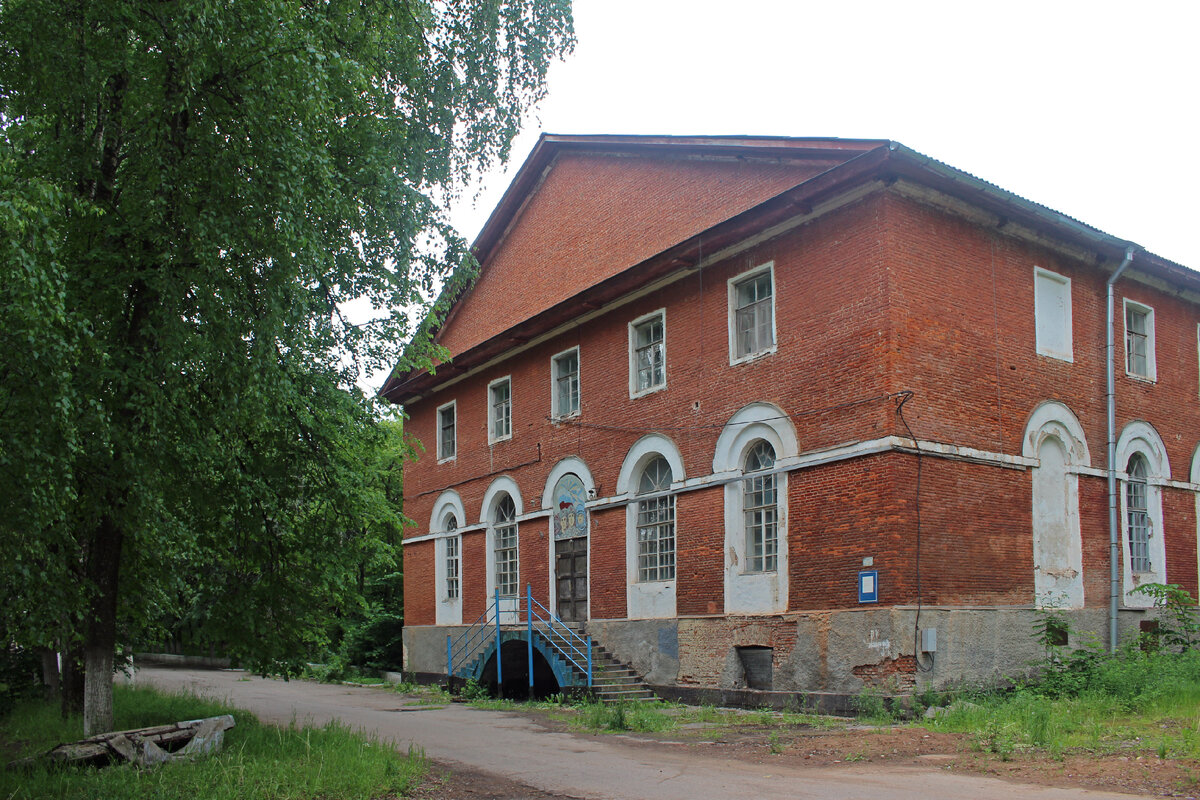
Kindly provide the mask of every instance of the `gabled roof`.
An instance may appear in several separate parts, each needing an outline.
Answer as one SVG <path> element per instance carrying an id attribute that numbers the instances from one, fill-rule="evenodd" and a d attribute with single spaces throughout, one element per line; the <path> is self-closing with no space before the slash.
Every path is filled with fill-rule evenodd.
<path id="1" fill-rule="evenodd" d="M 735 137 L 571 136 L 542 135 L 473 245 L 483 278 L 529 203 L 534 199 L 558 157 L 574 153 L 711 159 L 795 165 L 806 177 L 728 216 L 710 215 L 706 225 L 666 242 L 630 263 L 614 262 L 592 280 L 531 311 L 503 319 L 490 334 L 461 348 L 451 348 L 453 360 L 436 368 L 436 374 L 425 371 L 390 376 L 379 394 L 396 403 L 412 402 L 441 384 L 586 313 L 597 310 L 632 291 L 677 271 L 697 267 L 703 254 L 711 254 L 790 219 L 811 213 L 823 203 L 877 180 L 886 184 L 902 181 L 926 187 L 993 215 L 1000 225 L 1018 224 L 1048 238 L 1083 248 L 1115 266 L 1131 246 L 1138 251 L 1133 267 L 1181 287 L 1200 292 L 1200 273 L 1144 251 L 1137 246 L 891 141 Z M 458 298 L 439 334 L 444 333 L 464 306 L 472 303 L 475 292 L 469 289 Z"/>
<path id="2" fill-rule="evenodd" d="M 544 134 L 540 137 L 475 240 L 473 250 L 481 265 L 488 259 L 527 197 L 537 186 L 545 170 L 561 152 L 602 152 L 613 154 L 648 155 L 671 153 L 677 157 L 690 155 L 737 159 L 788 160 L 804 162 L 843 161 L 860 153 L 888 144 L 885 140 L 782 137 L 720 136 L 578 135 Z"/>
<path id="3" fill-rule="evenodd" d="M 483 229 L 473 248 L 481 268 L 471 288 L 456 299 L 435 341 L 456 356 L 506 329 L 674 244 L 704 230 L 861 153 L 886 144 L 881 141 L 731 137 L 542 136 Z"/>

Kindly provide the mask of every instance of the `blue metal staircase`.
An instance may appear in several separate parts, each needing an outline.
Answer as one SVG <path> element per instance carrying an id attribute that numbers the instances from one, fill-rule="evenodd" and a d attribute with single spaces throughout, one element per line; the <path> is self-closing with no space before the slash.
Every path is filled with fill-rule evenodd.
<path id="1" fill-rule="evenodd" d="M 457 636 L 447 634 L 447 674 L 453 678 L 481 680 L 487 661 L 495 656 L 497 685 L 503 683 L 501 651 L 504 642 L 519 641 L 526 643 L 529 683 L 532 692 L 535 673 L 533 655 L 536 650 L 548 663 L 561 688 L 593 688 L 593 644 L 590 636 L 582 635 L 553 614 L 533 597 L 530 585 L 523 597 L 501 597 L 497 589 L 493 600 L 478 619 Z"/>

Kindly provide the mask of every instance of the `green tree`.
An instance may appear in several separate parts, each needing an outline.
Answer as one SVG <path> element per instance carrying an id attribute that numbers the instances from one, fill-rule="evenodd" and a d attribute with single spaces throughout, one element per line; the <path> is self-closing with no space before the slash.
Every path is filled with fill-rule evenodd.
<path id="1" fill-rule="evenodd" d="M 359 369 L 374 370 L 400 362 L 399 344 L 412 335 L 405 311 L 431 295 L 440 280 L 470 257 L 441 210 L 471 175 L 505 158 L 524 113 L 542 95 L 547 65 L 573 46 L 569 0 L 242 2 L 5 0 L 0 5 L 0 247 L 6 270 L 0 285 L 0 578 L 8 636 L 28 647 L 81 648 L 86 666 L 85 731 L 110 727 L 113 652 L 187 598 L 209 597 L 209 617 L 234 650 L 258 666 L 287 665 L 329 612 L 357 589 L 352 575 L 365 555 L 387 552 L 376 523 L 395 511 L 363 469 L 361 454 L 385 441 L 372 400 L 353 388 Z M 351 324 L 342 313 L 351 302 L 392 310 L 370 324 Z M 407 348 L 405 366 L 424 363 L 426 348 Z"/>

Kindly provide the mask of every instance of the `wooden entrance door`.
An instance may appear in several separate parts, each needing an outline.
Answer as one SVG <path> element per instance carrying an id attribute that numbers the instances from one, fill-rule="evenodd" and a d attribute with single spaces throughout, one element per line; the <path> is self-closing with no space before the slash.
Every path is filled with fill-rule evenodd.
<path id="1" fill-rule="evenodd" d="M 570 622 L 585 622 L 588 617 L 587 552 L 588 538 L 586 536 L 555 541 L 555 552 L 557 597 L 557 614 L 562 620 Z"/>

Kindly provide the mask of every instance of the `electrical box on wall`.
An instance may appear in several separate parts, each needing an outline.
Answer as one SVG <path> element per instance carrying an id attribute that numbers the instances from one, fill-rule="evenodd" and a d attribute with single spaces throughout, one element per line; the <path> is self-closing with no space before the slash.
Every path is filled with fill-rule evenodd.
<path id="1" fill-rule="evenodd" d="M 863 570 L 858 573 L 858 594 L 860 603 L 874 603 L 878 602 L 878 570 Z"/>
<path id="2" fill-rule="evenodd" d="M 925 653 L 937 653 L 937 633 L 936 628 L 927 628 L 921 630 L 921 651 Z"/>

